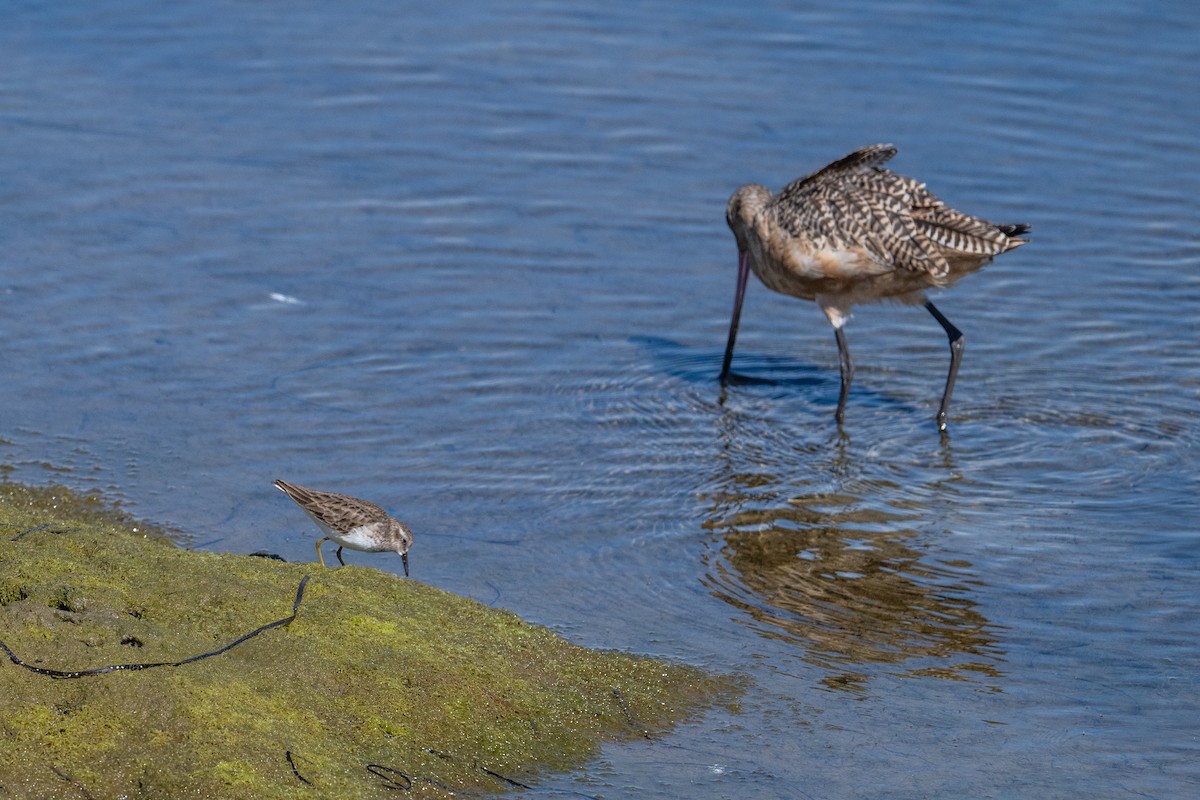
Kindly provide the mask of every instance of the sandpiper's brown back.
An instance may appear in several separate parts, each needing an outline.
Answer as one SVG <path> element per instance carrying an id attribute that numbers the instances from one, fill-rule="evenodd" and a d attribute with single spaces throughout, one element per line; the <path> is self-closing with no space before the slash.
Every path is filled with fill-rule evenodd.
<path id="1" fill-rule="evenodd" d="M 376 522 L 386 523 L 390 518 L 386 511 L 374 503 L 346 495 L 307 488 L 281 480 L 276 480 L 275 485 L 282 490 L 307 513 L 339 533 L 345 533 L 360 525 Z"/>

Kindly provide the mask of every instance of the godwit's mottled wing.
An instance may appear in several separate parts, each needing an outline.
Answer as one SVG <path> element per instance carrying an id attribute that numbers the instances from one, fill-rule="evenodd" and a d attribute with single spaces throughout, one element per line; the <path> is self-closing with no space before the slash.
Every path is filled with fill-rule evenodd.
<path id="1" fill-rule="evenodd" d="M 863 147 L 833 162 L 808 176 L 793 181 L 785 191 L 810 181 L 818 181 L 853 174 L 871 174 L 897 155 L 898 149 L 892 144 L 876 144 Z"/>
<path id="2" fill-rule="evenodd" d="M 1012 238 L 1028 230 L 1028 225 L 997 225 L 990 222 L 958 211 L 946 205 L 926 190 L 925 194 L 935 202 L 931 205 L 915 205 L 912 212 L 918 228 L 930 242 L 943 248 L 979 256 L 994 256 L 1024 244 L 1025 240 Z"/>
<path id="3" fill-rule="evenodd" d="M 370 502 L 341 494 L 310 489 L 276 479 L 275 485 L 282 490 L 290 497 L 308 514 L 339 533 L 344 533 L 360 525 L 375 521 L 387 520 L 388 515 L 382 508 Z"/>
<path id="4" fill-rule="evenodd" d="M 862 148 L 806 177 L 789 184 L 768 204 L 767 211 L 782 229 L 815 249 L 861 250 L 878 263 L 897 268 L 928 273 L 934 280 L 944 278 L 950 270 L 947 255 L 954 253 L 990 257 L 1017 245 L 994 225 L 949 208 L 918 181 L 895 174 L 882 166 L 898 152 L 893 146 L 880 144 Z"/>

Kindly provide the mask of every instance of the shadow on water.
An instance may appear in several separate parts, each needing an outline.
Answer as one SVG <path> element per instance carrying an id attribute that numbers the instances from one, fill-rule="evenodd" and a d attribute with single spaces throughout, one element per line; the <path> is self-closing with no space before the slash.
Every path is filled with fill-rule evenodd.
<path id="1" fill-rule="evenodd" d="M 649 336 L 630 336 L 629 342 L 650 354 L 654 370 L 684 381 L 689 384 L 719 386 L 719 376 L 723 351 L 691 347 L 663 337 Z M 728 382 L 732 385 L 757 385 L 800 388 L 827 386 L 831 382 L 824 369 L 816 365 L 801 363 L 789 358 L 749 353 L 738 351 L 739 366 L 749 370 L 752 363 L 755 372 L 766 373 L 761 376 L 731 372 Z M 831 383 L 837 384 L 836 374 Z"/>
<path id="2" fill-rule="evenodd" d="M 628 341 L 651 355 L 653 370 L 693 385 L 713 387 L 718 404 L 724 406 L 729 398 L 731 389 L 747 388 L 752 391 L 765 391 L 775 397 L 799 397 L 823 406 L 836 406 L 840 384 L 840 375 L 837 369 L 803 362 L 788 357 L 738 350 L 731 372 L 723 387 L 718 379 L 723 351 L 691 347 L 663 337 L 631 336 Z M 852 390 L 854 402 L 870 407 L 915 410 L 910 404 L 893 396 L 875 391 L 862 380 L 855 380 Z"/>

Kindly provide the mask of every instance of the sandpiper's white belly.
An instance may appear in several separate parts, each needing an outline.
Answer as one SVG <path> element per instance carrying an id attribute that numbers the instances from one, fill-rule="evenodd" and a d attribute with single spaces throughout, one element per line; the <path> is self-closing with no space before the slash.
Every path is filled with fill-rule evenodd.
<path id="1" fill-rule="evenodd" d="M 341 546 L 356 550 L 368 552 L 380 552 L 391 549 L 384 540 L 382 527 L 381 523 L 375 522 L 356 526 L 345 532 L 339 532 L 314 515 L 308 514 L 327 537 Z"/>
<path id="2" fill-rule="evenodd" d="M 344 534 L 335 535 L 331 537 L 341 545 L 356 550 L 371 552 L 378 552 L 391 549 L 383 538 L 383 527 L 379 522 L 357 526 Z"/>

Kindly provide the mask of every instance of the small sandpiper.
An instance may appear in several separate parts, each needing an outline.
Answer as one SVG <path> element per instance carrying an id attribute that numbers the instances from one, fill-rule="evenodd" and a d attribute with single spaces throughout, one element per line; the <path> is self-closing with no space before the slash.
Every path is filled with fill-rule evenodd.
<path id="1" fill-rule="evenodd" d="M 316 545 L 319 562 L 325 566 L 321 550 L 322 543 L 331 539 L 338 544 L 337 559 L 343 566 L 342 547 L 368 552 L 394 551 L 401 556 L 406 578 L 409 574 L 408 552 L 413 540 L 413 534 L 405 524 L 389 516 L 381 507 L 367 501 L 345 495 L 306 488 L 277 479 L 274 484 L 299 505 L 326 535 L 317 541 Z"/>

